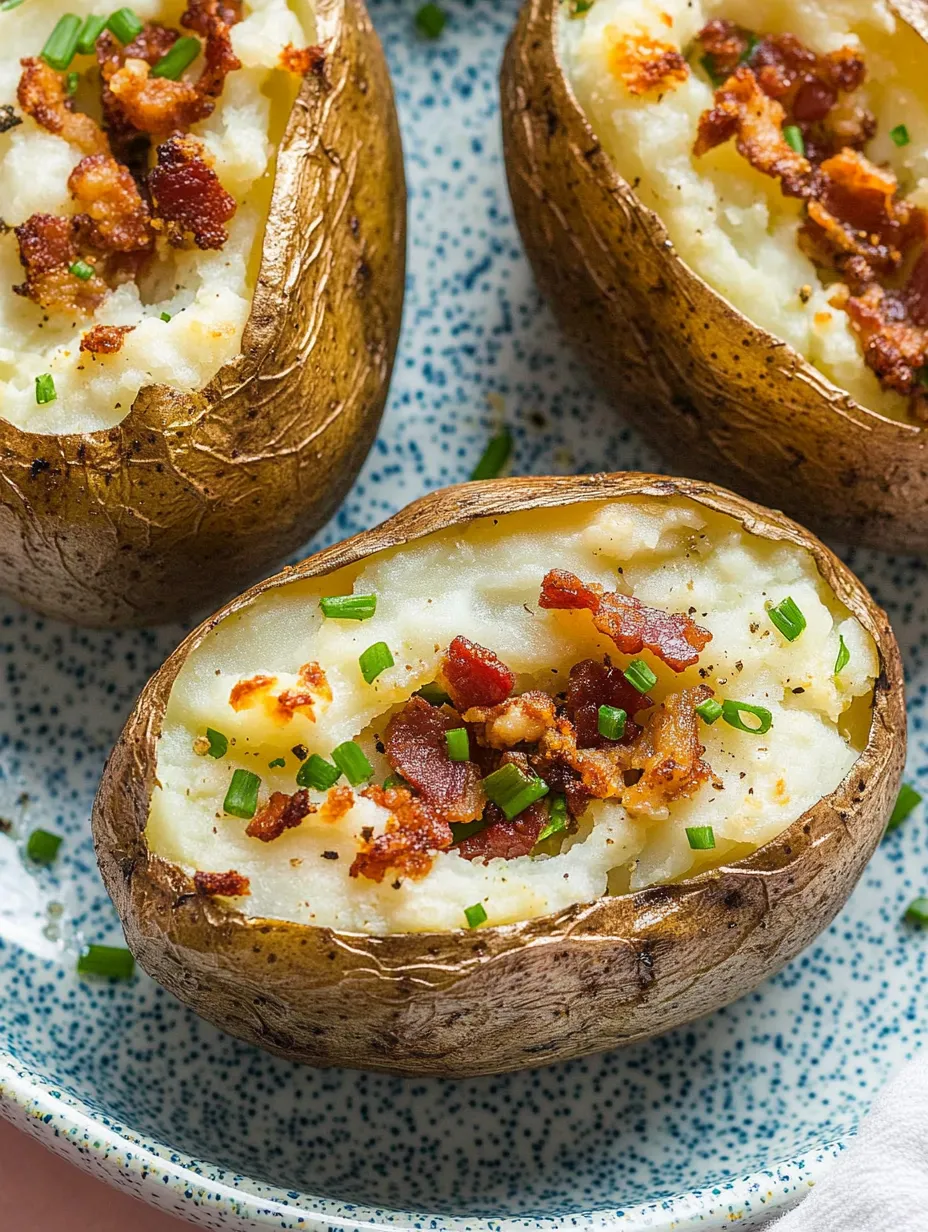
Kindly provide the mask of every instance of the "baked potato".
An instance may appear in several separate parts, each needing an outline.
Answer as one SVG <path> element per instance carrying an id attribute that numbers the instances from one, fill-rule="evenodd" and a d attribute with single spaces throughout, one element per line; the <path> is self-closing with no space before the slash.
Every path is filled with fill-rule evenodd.
<path id="1" fill-rule="evenodd" d="M 158 623 L 210 608 L 293 551 L 332 514 L 367 454 L 383 409 L 400 323 L 405 263 L 405 189 L 399 133 L 385 61 L 361 0 L 237 0 L 147 0 L 112 14 L 98 0 L 33 0 L 0 15 L 0 214 L 0 584 L 3 591 L 51 616 L 97 626 Z"/>
<path id="2" fill-rule="evenodd" d="M 810 534 L 781 515 L 698 481 L 629 475 L 495 480 L 435 492 L 383 524 L 258 584 L 194 631 L 146 686 L 108 763 L 95 803 L 92 826 L 99 865 L 137 961 L 172 993 L 229 1032 L 300 1062 L 452 1076 L 520 1069 L 640 1040 L 717 1008 L 747 991 L 806 946 L 839 910 L 880 838 L 896 797 L 906 742 L 901 662 L 888 621 L 850 571 Z"/>
<path id="3" fill-rule="evenodd" d="M 501 72 L 504 149 L 513 207 L 537 280 L 565 331 L 623 412 L 652 440 L 676 468 L 724 483 L 852 542 L 908 551 L 928 548 L 928 316 L 926 239 L 928 235 L 928 109 L 923 80 L 928 19 L 924 5 L 905 0 L 792 3 L 787 0 L 527 0 L 508 45 Z"/>

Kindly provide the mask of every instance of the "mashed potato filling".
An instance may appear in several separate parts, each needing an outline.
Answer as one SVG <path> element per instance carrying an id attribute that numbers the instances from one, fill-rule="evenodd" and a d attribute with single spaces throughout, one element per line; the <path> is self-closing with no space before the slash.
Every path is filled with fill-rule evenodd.
<path id="1" fill-rule="evenodd" d="M 638 197 L 661 217 L 682 259 L 749 319 L 784 340 L 862 405 L 893 418 L 909 419 L 908 398 L 883 386 L 867 366 L 847 314 L 832 303 L 834 289 L 824 286 L 814 264 L 798 245 L 804 202 L 783 194 L 779 181 L 754 169 L 729 141 L 699 157 L 693 154 L 701 116 L 713 103 L 713 85 L 697 67 L 644 91 L 622 71 L 619 51 L 631 41 L 669 49 L 698 62 L 697 34 L 713 19 L 728 19 L 760 34 L 792 34 L 821 56 L 846 47 L 859 50 L 867 68 L 867 81 L 854 97 L 876 117 L 877 131 L 865 150 L 870 161 L 891 168 L 908 203 L 923 207 L 928 201 L 928 118 L 923 85 L 925 43 L 883 0 L 812 0 L 799 6 L 778 0 L 595 0 L 591 7 L 563 4 L 559 29 L 561 60 L 578 99 L 619 173 L 633 186 Z M 899 145 L 900 126 L 908 139 Z"/>
<path id="2" fill-rule="evenodd" d="M 203 142 L 222 185 L 238 204 L 225 245 L 220 250 L 178 249 L 162 245 L 139 279 L 125 282 L 110 293 L 91 318 L 47 310 L 11 291 L 24 277 L 14 233 L 0 234 L 0 414 L 20 428 L 39 433 L 90 432 L 115 426 L 125 417 L 141 387 L 161 383 L 185 391 L 199 390 L 238 352 L 249 312 L 273 178 L 275 152 L 300 79 L 280 66 L 280 54 L 288 44 L 301 49 L 314 41 L 313 13 L 301 0 L 245 0 L 243 20 L 231 28 L 232 46 L 243 67 L 230 73 L 212 115 L 188 130 Z M 0 105 L 12 105 L 21 122 L 0 133 L 0 218 L 11 228 L 35 214 L 72 215 L 76 209 L 66 182 L 83 155 L 75 145 L 44 129 L 16 105 L 21 58 L 38 55 L 59 18 L 69 12 L 81 17 L 109 14 L 118 6 L 106 0 L 31 0 L 0 16 Z M 133 327 L 116 355 L 93 355 L 79 350 L 82 335 L 95 324 Z M 157 21 L 178 29 L 184 6 L 176 0 L 139 0 L 131 6 L 141 21 Z M 92 57 L 78 55 L 71 67 L 82 74 L 75 101 L 91 110 L 97 71 Z M 57 398 L 49 403 L 37 403 L 35 377 L 47 373 L 53 377 Z M 190 68 L 194 78 L 200 71 L 199 61 Z"/>
<path id="3" fill-rule="evenodd" d="M 160 740 L 147 837 L 151 851 L 195 874 L 234 871 L 248 879 L 250 894 L 229 900 L 247 914 L 373 934 L 467 927 L 466 909 L 481 906 L 490 925 L 526 919 L 615 892 L 670 881 L 745 855 L 776 835 L 843 780 L 866 742 L 878 659 L 872 639 L 830 592 L 807 552 L 751 536 L 737 521 L 681 499 L 622 498 L 614 501 L 484 519 L 379 554 L 321 579 L 286 583 L 221 622 L 187 660 L 172 689 Z M 327 760 L 344 741 L 356 741 L 374 770 L 370 782 L 381 785 L 392 772 L 381 740 L 387 723 L 417 690 L 435 681 L 448 645 L 460 635 L 494 651 L 516 675 L 515 694 L 534 688 L 555 697 L 566 688 L 569 669 L 580 660 L 609 658 L 620 669 L 640 658 L 658 679 L 650 694 L 656 703 L 682 689 L 708 685 L 717 700 L 734 699 L 769 711 L 772 725 L 764 735 L 701 719 L 699 734 L 712 775 L 696 791 L 646 815 L 628 813 L 618 798 L 594 800 L 571 829 L 516 858 L 465 859 L 454 847 L 433 855 L 423 877 L 387 875 L 381 882 L 349 874 L 358 851 L 387 828 L 390 811 L 345 785 L 309 793 L 318 809 L 268 843 L 246 835 L 247 822 L 223 810 L 233 772 L 247 769 L 260 778 L 259 808 L 273 792 L 294 793 L 299 769 L 313 753 Z M 687 613 L 713 636 L 696 663 L 678 675 L 650 651 L 625 656 L 593 626 L 589 611 L 546 610 L 538 604 L 542 578 L 558 568 L 671 613 Z M 322 596 L 376 595 L 376 614 L 363 622 L 323 617 Z M 800 608 L 806 626 L 792 642 L 781 633 L 768 611 L 788 597 Z M 395 661 L 368 684 L 358 658 L 382 641 Z M 715 849 L 693 850 L 687 828 L 712 826 Z"/>

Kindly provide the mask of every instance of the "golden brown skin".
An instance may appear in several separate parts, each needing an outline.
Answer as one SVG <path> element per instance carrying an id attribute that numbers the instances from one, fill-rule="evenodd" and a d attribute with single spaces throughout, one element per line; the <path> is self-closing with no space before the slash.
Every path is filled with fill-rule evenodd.
<path id="1" fill-rule="evenodd" d="M 0 589 L 48 615 L 96 626 L 158 623 L 196 613 L 237 591 L 305 541 L 335 511 L 370 448 L 383 409 L 400 325 L 405 266 L 405 188 L 400 139 L 386 64 L 362 0 L 321 0 L 317 7 L 318 37 L 326 52 L 325 74 L 306 77 L 281 144 L 261 269 L 240 356 L 223 368 L 202 392 L 190 395 L 161 385 L 142 388 L 123 423 L 108 431 L 54 437 L 23 432 L 0 418 Z"/>
<path id="2" fill-rule="evenodd" d="M 920 425 L 891 421 L 859 405 L 785 343 L 751 323 L 688 268 L 675 252 L 663 224 L 614 169 L 573 94 L 556 52 L 558 0 L 527 0 L 505 53 L 501 72 L 503 140 L 510 192 L 523 241 L 539 284 L 565 332 L 622 411 L 681 470 L 723 482 L 849 541 L 911 552 L 928 549 L 928 430 Z M 898 0 L 891 6 L 928 41 L 928 6 L 918 0 Z"/>
<path id="3" fill-rule="evenodd" d="M 665 1031 L 733 1001 L 780 967 L 827 926 L 854 886 L 882 834 L 897 794 L 905 752 L 905 714 L 900 657 L 888 620 L 853 574 L 818 540 L 787 518 L 706 483 L 631 473 L 608 476 L 512 479 L 464 485 L 430 494 L 378 527 L 316 555 L 239 596 L 191 634 L 147 685 L 108 763 L 94 808 L 93 829 L 99 866 L 137 960 L 159 982 L 202 1015 L 233 1034 L 297 1061 L 402 1073 L 459 1076 L 522 1069 L 614 1047 Z M 774 840 L 746 859 L 682 882 L 568 908 L 560 913 L 506 926 L 447 932 L 369 936 L 266 919 L 250 920 L 229 904 L 197 895 L 184 871 L 149 852 L 144 838 L 156 765 L 156 745 L 172 684 L 188 656 L 214 626 L 262 594 L 293 580 L 320 576 L 384 549 L 481 516 L 619 497 L 628 494 L 690 499 L 738 519 L 753 534 L 810 550 L 826 583 L 876 640 L 881 665 L 867 746 L 845 781 Z"/>

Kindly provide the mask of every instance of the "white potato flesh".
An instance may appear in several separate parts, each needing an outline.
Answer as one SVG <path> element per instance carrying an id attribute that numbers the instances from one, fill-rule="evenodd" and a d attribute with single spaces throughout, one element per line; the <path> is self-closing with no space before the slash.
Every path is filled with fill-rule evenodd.
<path id="1" fill-rule="evenodd" d="M 803 202 L 783 196 L 778 181 L 753 169 L 730 141 L 698 159 L 692 154 L 700 115 L 712 105 L 713 89 L 701 73 L 692 71 L 684 82 L 635 96 L 610 68 L 610 56 L 620 39 L 643 32 L 690 57 L 697 34 L 711 18 L 728 18 L 760 34 L 791 32 L 819 54 L 849 46 L 860 49 L 869 72 L 860 97 L 878 120 L 878 133 L 867 148 L 868 158 L 891 167 L 914 204 L 928 200 L 928 114 L 924 86 L 925 44 L 911 28 L 894 16 L 884 0 L 810 0 L 801 4 L 778 0 L 596 0 L 586 14 L 572 19 L 567 4 L 560 6 L 560 57 L 578 100 L 619 173 L 663 220 L 682 260 L 748 318 L 790 344 L 825 375 L 864 406 L 890 417 L 908 419 L 906 398 L 884 389 L 866 364 L 846 313 L 830 304 L 835 289 L 823 287 L 815 267 L 796 244 Z M 907 127 L 911 143 L 899 148 L 888 135 L 900 123 Z"/>
<path id="2" fill-rule="evenodd" d="M 11 291 L 24 277 L 14 233 L 0 234 L 0 414 L 21 429 L 44 434 L 96 431 L 114 426 L 124 419 L 141 387 L 161 383 L 187 392 L 202 389 L 223 365 L 238 355 L 251 303 L 269 201 L 276 146 L 300 81 L 280 66 L 279 54 L 289 43 L 301 48 L 314 42 L 313 10 L 302 0 L 244 0 L 244 20 L 232 29 L 232 43 L 243 67 L 229 75 L 213 115 L 189 130 L 205 143 L 219 179 L 238 204 L 221 251 L 179 251 L 160 241 L 157 257 L 138 282 L 125 283 L 108 296 L 92 318 L 48 312 Z M 22 123 L 0 135 L 0 216 L 10 227 L 24 222 L 32 213 L 74 214 L 66 178 L 81 159 L 81 151 L 24 115 Z M 12 104 L 21 115 L 16 99 L 21 58 L 38 54 L 59 18 L 67 12 L 81 16 L 109 14 L 115 6 L 107 0 L 30 0 L 0 17 L 0 104 Z M 81 335 L 95 324 L 133 325 L 117 355 L 93 356 L 79 351 Z M 131 6 L 140 18 L 178 28 L 184 5 L 176 0 L 139 0 Z M 100 95 L 93 56 L 76 56 L 71 68 L 87 76 L 88 97 Z M 52 374 L 58 398 L 49 404 L 36 404 L 35 377 L 44 373 Z M 202 65 L 199 59 L 187 73 L 195 79 Z"/>
<path id="3" fill-rule="evenodd" d="M 597 898 L 618 882 L 636 887 L 677 878 L 754 849 L 777 834 L 844 779 L 866 739 L 877 657 L 872 639 L 826 587 L 808 553 L 750 536 L 735 520 L 681 499 L 625 499 L 480 520 L 377 555 L 320 580 L 285 583 L 220 623 L 186 661 L 172 689 L 160 742 L 147 838 L 153 851 L 193 873 L 235 870 L 249 878 L 251 895 L 234 900 L 245 913 L 374 934 L 463 927 L 465 908 L 482 902 L 491 925 L 523 920 Z M 326 758 L 339 743 L 358 737 L 381 783 L 391 768 L 375 746 L 391 711 L 435 677 L 442 655 L 454 637 L 461 634 L 496 652 L 517 675 L 516 692 L 533 686 L 555 694 L 565 687 L 570 666 L 587 657 L 630 661 L 594 629 L 588 612 L 543 610 L 538 605 L 541 580 L 550 568 L 562 568 L 670 611 L 688 612 L 714 636 L 695 666 L 678 676 L 646 651 L 641 655 L 659 677 L 654 696 L 704 681 L 723 697 L 767 707 L 774 720 L 763 738 L 718 722 L 701 728 L 713 780 L 656 818 L 631 817 L 616 800 L 595 802 L 559 854 L 468 862 L 454 851 L 438 854 L 423 880 L 388 877 L 381 883 L 348 875 L 366 826 L 381 834 L 389 814 L 361 795 L 337 823 L 315 814 L 269 843 L 245 836 L 246 821 L 223 813 L 223 800 L 235 767 L 250 769 L 262 778 L 260 804 L 274 791 L 293 793 L 299 760 L 291 751 L 297 744 Z M 233 711 L 232 686 L 260 674 L 276 678 L 271 695 L 292 684 L 307 661 L 323 667 L 333 697 L 281 724 L 263 704 Z M 377 595 L 376 615 L 364 623 L 322 618 L 319 598 L 352 593 Z M 766 607 L 792 596 L 808 622 L 799 639 L 789 643 L 772 624 Z M 396 663 L 369 685 L 360 674 L 358 656 L 379 640 L 388 644 Z M 228 752 L 221 760 L 196 753 L 208 726 L 229 738 Z M 686 827 L 712 825 L 718 846 L 709 853 L 690 850 Z M 851 657 L 835 676 L 841 636 Z"/>

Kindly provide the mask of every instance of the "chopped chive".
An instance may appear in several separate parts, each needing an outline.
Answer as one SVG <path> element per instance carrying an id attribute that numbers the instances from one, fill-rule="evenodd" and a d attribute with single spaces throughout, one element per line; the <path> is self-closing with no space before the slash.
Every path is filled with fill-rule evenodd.
<path id="1" fill-rule="evenodd" d="M 726 75 L 720 73 L 716 70 L 713 57 L 707 53 L 701 57 L 699 62 L 708 77 L 713 87 L 717 89 L 723 84 L 726 79 Z"/>
<path id="2" fill-rule="evenodd" d="M 433 682 L 424 686 L 417 691 L 417 695 L 428 701 L 432 705 L 439 706 L 446 704 L 451 704 L 451 698 L 437 683 Z"/>
<path id="3" fill-rule="evenodd" d="M 384 780 L 383 787 L 386 790 L 394 788 L 402 787 L 406 785 L 406 781 L 404 777 L 397 773 L 392 773 Z"/>
<path id="4" fill-rule="evenodd" d="M 35 829 L 29 836 L 26 847 L 26 853 L 29 859 L 36 863 L 45 864 L 52 864 L 63 840 L 61 836 L 42 829 Z"/>
<path id="5" fill-rule="evenodd" d="M 686 827 L 686 834 L 690 848 L 694 850 L 707 850 L 714 849 L 716 845 L 713 827 L 709 825 Z"/>
<path id="6" fill-rule="evenodd" d="M 913 924 L 922 925 L 928 923 L 928 897 L 919 896 L 910 903 L 904 914 L 904 919 L 908 922 Z"/>
<path id="7" fill-rule="evenodd" d="M 206 753 L 211 757 L 218 760 L 224 757 L 228 749 L 228 739 L 224 734 L 215 729 L 207 727 L 206 732 L 206 736 L 209 742 L 209 747 Z"/>
<path id="8" fill-rule="evenodd" d="M 708 724 L 713 724 L 723 715 L 723 706 L 714 698 L 710 697 L 695 706 L 696 713 Z"/>
<path id="9" fill-rule="evenodd" d="M 903 783 L 900 789 L 886 828 L 886 833 L 890 833 L 902 825 L 922 799 L 921 794 L 908 783 Z"/>
<path id="10" fill-rule="evenodd" d="M 574 18 L 582 16 L 592 8 L 593 0 L 570 0 L 569 11 L 569 17 Z"/>
<path id="11" fill-rule="evenodd" d="M 481 817 L 474 821 L 466 823 L 451 823 L 452 839 L 453 843 L 457 844 L 474 834 L 478 833 L 487 828 L 490 823 L 486 821 Z"/>
<path id="12" fill-rule="evenodd" d="M 170 322 L 172 318 L 171 314 L 163 311 L 160 315 L 160 320 L 164 322 Z"/>
<path id="13" fill-rule="evenodd" d="M 286 761 L 284 757 L 278 757 L 268 763 L 268 768 L 276 769 L 277 768 L 284 768 L 286 765 Z"/>
<path id="14" fill-rule="evenodd" d="M 750 34 L 747 45 L 744 51 L 739 58 L 739 64 L 745 64 L 750 61 L 756 49 L 762 41 L 760 37 L 755 34 Z"/>
<path id="15" fill-rule="evenodd" d="M 353 787 L 370 779 L 373 773 L 373 768 L 363 751 L 354 741 L 346 741 L 334 749 L 331 755 L 334 763 Z"/>
<path id="16" fill-rule="evenodd" d="M 200 53 L 201 45 L 197 38 L 186 36 L 178 39 L 169 50 L 154 66 L 151 70 L 151 77 L 178 80 L 186 68 L 190 66 Z"/>
<path id="17" fill-rule="evenodd" d="M 111 14 L 106 23 L 107 28 L 112 32 L 121 43 L 125 45 L 131 42 L 141 33 L 144 28 L 143 24 L 131 9 L 124 7 Z"/>
<path id="18" fill-rule="evenodd" d="M 83 281 L 89 280 L 94 275 L 94 268 L 88 263 L 82 260 L 78 260 L 69 267 L 69 273 Z"/>
<path id="19" fill-rule="evenodd" d="M 237 768 L 234 772 L 224 800 L 223 807 L 225 813 L 245 819 L 252 819 L 257 809 L 257 801 L 261 780 L 259 776 L 245 769 Z"/>
<path id="20" fill-rule="evenodd" d="M 80 80 L 80 74 L 75 71 L 67 73 L 66 84 L 66 92 L 69 97 L 73 97 L 78 88 Z"/>
<path id="21" fill-rule="evenodd" d="M 469 928 L 474 929 L 486 922 L 488 915 L 482 903 L 478 903 L 465 909 L 464 912 Z"/>
<path id="22" fill-rule="evenodd" d="M 370 646 L 360 655 L 358 660 L 361 672 L 365 681 L 370 684 L 385 670 L 394 665 L 394 660 L 391 652 L 386 643 L 381 641 Z"/>
<path id="23" fill-rule="evenodd" d="M 0 4 L 0 12 L 10 11 L 20 6 L 25 0 L 3 0 Z"/>
<path id="24" fill-rule="evenodd" d="M 376 611 L 377 599 L 376 595 L 345 595 L 323 597 L 320 601 L 320 607 L 325 617 L 329 619 L 337 619 L 363 621 L 373 617 Z"/>
<path id="25" fill-rule="evenodd" d="M 69 66 L 76 52 L 78 39 L 82 25 L 81 19 L 73 14 L 65 14 L 58 21 L 42 50 L 41 57 L 53 68 L 60 72 L 65 71 Z"/>
<path id="26" fill-rule="evenodd" d="M 847 647 L 843 635 L 839 635 L 839 648 L 834 667 L 834 674 L 837 676 L 850 661 L 850 652 Z"/>
<path id="27" fill-rule="evenodd" d="M 482 785 L 489 800 L 500 808 L 508 820 L 512 820 L 532 803 L 546 795 L 549 790 L 548 785 L 539 777 L 528 777 L 515 764 L 507 763 L 482 780 Z"/>
<path id="28" fill-rule="evenodd" d="M 437 4 L 430 2 L 420 7 L 415 16 L 415 24 L 420 33 L 429 38 L 438 38 L 442 32 L 446 23 L 446 14 Z"/>
<path id="29" fill-rule="evenodd" d="M 551 801 L 548 816 L 548 820 L 539 834 L 536 843 L 541 842 L 556 834 L 566 830 L 568 823 L 566 800 L 563 795 L 554 795 Z"/>
<path id="30" fill-rule="evenodd" d="M 448 730 L 445 734 L 447 750 L 450 760 L 460 762 L 468 761 L 470 756 L 469 739 L 468 730 L 464 727 Z"/>
<path id="31" fill-rule="evenodd" d="M 341 770 L 327 761 L 317 754 L 312 754 L 300 767 L 296 776 L 297 786 L 322 791 L 326 791 L 335 784 L 341 776 Z"/>
<path id="32" fill-rule="evenodd" d="M 42 405 L 50 403 L 56 400 L 57 394 L 54 382 L 52 375 L 48 373 L 35 377 L 35 398 L 37 404 Z"/>
<path id="33" fill-rule="evenodd" d="M 643 694 L 657 684 L 657 677 L 647 664 L 642 660 L 638 659 L 632 661 L 623 674 L 625 678 L 638 692 Z"/>
<path id="34" fill-rule="evenodd" d="M 772 727 L 772 714 L 768 709 L 748 703 L 727 699 L 722 704 L 722 717 L 727 724 L 739 730 L 753 734 L 765 734 Z M 740 717 L 742 713 L 749 714 L 757 718 L 759 722 L 757 726 L 747 724 Z"/>
<path id="35" fill-rule="evenodd" d="M 93 53 L 98 38 L 107 24 L 107 16 L 88 16 L 85 21 L 80 32 L 77 43 L 77 52 L 84 55 Z"/>
<path id="36" fill-rule="evenodd" d="M 623 709 L 601 704 L 598 711 L 597 727 L 600 735 L 606 739 L 616 741 L 621 740 L 625 732 L 627 714 Z"/>
<path id="37" fill-rule="evenodd" d="M 95 975 L 123 979 L 131 979 L 135 968 L 135 961 L 130 951 L 125 948 L 91 944 L 86 947 L 79 956 L 77 962 L 77 972 L 81 975 Z"/>
<path id="38" fill-rule="evenodd" d="M 504 430 L 491 439 L 484 452 L 470 476 L 471 480 L 484 480 L 498 477 L 509 458 L 512 450 L 512 437 L 508 430 Z"/>
<path id="39" fill-rule="evenodd" d="M 889 136 L 897 147 L 903 147 L 909 144 L 911 139 L 906 124 L 900 124 L 890 131 Z"/>
<path id="40" fill-rule="evenodd" d="M 791 597 L 787 597 L 778 604 L 768 609 L 768 615 L 771 621 L 786 639 L 791 642 L 796 640 L 806 627 L 806 619 L 796 603 Z"/>
<path id="41" fill-rule="evenodd" d="M 798 154 L 804 156 L 805 152 L 805 147 L 803 135 L 801 129 L 795 125 L 788 125 L 783 128 L 783 137 L 787 144 Z"/>

